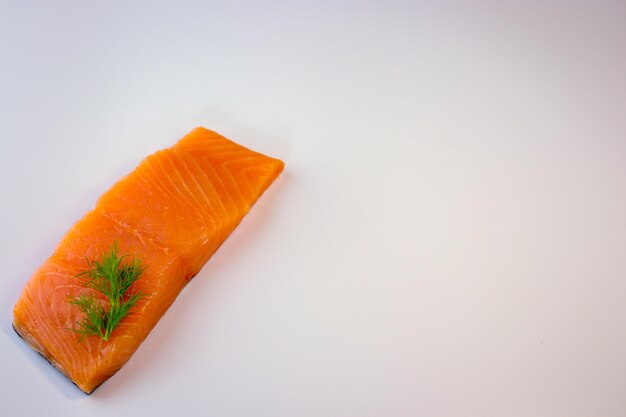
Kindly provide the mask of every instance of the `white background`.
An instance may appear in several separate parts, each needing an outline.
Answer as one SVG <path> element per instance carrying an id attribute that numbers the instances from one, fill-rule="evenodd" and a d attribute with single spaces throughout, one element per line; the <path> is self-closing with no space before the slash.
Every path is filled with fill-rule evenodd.
<path id="1" fill-rule="evenodd" d="M 4 416 L 322 416 L 326 417 L 511 416 L 626 416 L 626 6 L 623 1 L 421 1 L 387 2 L 304 1 L 299 3 L 148 1 L 0 1 L 0 414 Z M 95 203 L 96 197 L 149 153 L 170 145 L 198 124 L 211 128 L 249 147 L 285 160 L 286 170 L 232 236 L 182 294 L 129 363 L 91 396 L 84 396 L 18 338 L 11 329 L 12 307 L 29 275 L 47 257 L 68 227 Z"/>

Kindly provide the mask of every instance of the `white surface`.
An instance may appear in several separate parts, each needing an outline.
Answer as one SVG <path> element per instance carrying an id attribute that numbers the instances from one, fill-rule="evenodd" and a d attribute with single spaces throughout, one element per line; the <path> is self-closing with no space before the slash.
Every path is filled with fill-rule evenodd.
<path id="1" fill-rule="evenodd" d="M 383 5 L 341 2 L 214 4 L 207 2 L 140 2 L 0 1 L 0 188 L 2 192 L 0 223 L 0 358 L 0 415 L 59 416 L 392 416 L 626 416 L 626 5 L 621 1 L 408 2 Z M 197 124 L 212 128 L 247 146 L 285 160 L 286 171 L 173 306 L 127 366 L 87 398 L 22 343 L 11 331 L 12 307 L 29 275 L 45 259 L 69 225 L 92 206 L 98 195 L 146 155 L 171 144 Z"/>

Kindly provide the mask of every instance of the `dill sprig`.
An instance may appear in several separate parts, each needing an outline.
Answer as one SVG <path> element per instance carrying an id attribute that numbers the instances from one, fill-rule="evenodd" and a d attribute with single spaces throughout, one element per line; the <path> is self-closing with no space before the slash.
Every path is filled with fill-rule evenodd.
<path id="1" fill-rule="evenodd" d="M 145 269 L 141 264 L 139 259 L 135 257 L 126 262 L 127 255 L 119 255 L 117 242 L 114 242 L 109 251 L 102 254 L 98 259 L 90 260 L 86 258 L 88 270 L 76 276 L 76 278 L 87 276 L 84 286 L 102 294 L 108 303 L 102 301 L 102 297 L 98 297 L 93 294 L 82 294 L 77 297 L 69 297 L 69 303 L 77 306 L 79 310 L 85 314 L 81 322 L 77 322 L 78 328 L 70 329 L 80 334 L 84 337 L 97 336 L 108 342 L 112 332 L 120 322 L 137 302 L 146 296 L 146 294 L 130 291 L 132 284 L 138 279 Z"/>

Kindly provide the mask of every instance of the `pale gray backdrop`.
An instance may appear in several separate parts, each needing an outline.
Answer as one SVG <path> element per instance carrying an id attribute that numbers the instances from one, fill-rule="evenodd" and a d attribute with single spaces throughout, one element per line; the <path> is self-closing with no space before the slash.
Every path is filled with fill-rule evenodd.
<path id="1" fill-rule="evenodd" d="M 622 1 L 415 1 L 393 2 L 27 1 L 0 1 L 0 416 L 295 416 L 299 417 L 626 416 L 626 4 Z M 48 255 L 69 225 L 92 206 L 98 195 L 149 153 L 170 145 L 197 124 L 212 128 L 250 147 L 286 160 L 287 170 L 174 305 L 127 366 L 89 398 L 81 394 L 12 333 L 11 309 L 29 275 Z"/>

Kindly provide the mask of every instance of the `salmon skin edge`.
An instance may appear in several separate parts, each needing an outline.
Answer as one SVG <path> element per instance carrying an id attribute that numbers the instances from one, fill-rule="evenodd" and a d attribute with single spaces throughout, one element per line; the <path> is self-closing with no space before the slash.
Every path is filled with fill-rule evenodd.
<path id="1" fill-rule="evenodd" d="M 43 358 L 71 383 L 78 389 L 86 395 L 90 395 L 106 381 L 103 381 L 100 385 L 96 386 L 93 390 L 87 392 L 83 390 L 61 369 L 57 365 L 51 358 L 47 356 L 43 353 L 33 344 L 28 340 L 19 332 L 15 326 L 15 323 L 12 323 L 12 327 L 15 333 L 33 350 Z"/>

